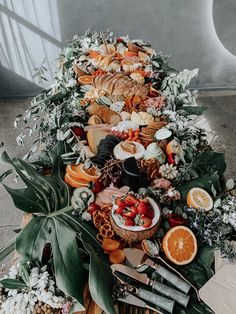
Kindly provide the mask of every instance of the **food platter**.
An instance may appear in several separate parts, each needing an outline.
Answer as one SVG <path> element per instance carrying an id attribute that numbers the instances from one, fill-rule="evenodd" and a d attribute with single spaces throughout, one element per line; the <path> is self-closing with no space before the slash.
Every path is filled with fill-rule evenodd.
<path id="1" fill-rule="evenodd" d="M 216 250 L 234 263 L 236 255 L 230 242 L 236 228 L 234 213 L 236 202 L 234 195 L 235 185 L 233 178 L 226 182 L 222 180 L 226 165 L 222 153 L 214 152 L 208 143 L 205 131 L 191 126 L 189 122 L 204 109 L 196 104 L 197 92 L 188 90 L 189 83 L 198 73 L 198 69 L 177 71 L 168 65 L 167 57 L 157 52 L 146 42 L 125 37 L 116 38 L 110 34 L 104 34 L 88 31 L 83 37 L 75 36 L 61 54 L 58 72 L 51 87 L 32 100 L 32 106 L 23 114 L 16 118 L 16 124 L 34 121 L 33 129 L 28 125 L 16 139 L 22 145 L 27 132 L 39 131 L 38 138 L 23 160 L 9 157 L 5 151 L 1 159 L 12 168 L 0 176 L 1 183 L 7 176 L 16 175 L 24 181 L 26 188 L 13 189 L 4 185 L 18 209 L 34 215 L 31 220 L 7 246 L 0 251 L 1 262 L 14 248 L 19 254 L 19 262 L 16 268 L 0 281 L 3 313 L 15 312 L 24 305 L 32 312 L 49 307 L 51 313 L 99 313 L 100 309 L 109 314 L 122 313 L 120 302 L 125 303 L 125 312 L 131 303 L 136 311 L 138 306 L 161 313 L 192 314 L 196 310 L 200 313 L 212 313 L 211 309 L 200 300 L 198 291 L 213 275 L 214 254 Z M 40 285 L 29 284 L 36 274 Z M 12 287 L 18 296 L 15 300 L 9 291 Z M 28 300 L 22 304 L 23 295 L 22 288 Z M 136 282 L 130 280 L 129 274 Z"/>

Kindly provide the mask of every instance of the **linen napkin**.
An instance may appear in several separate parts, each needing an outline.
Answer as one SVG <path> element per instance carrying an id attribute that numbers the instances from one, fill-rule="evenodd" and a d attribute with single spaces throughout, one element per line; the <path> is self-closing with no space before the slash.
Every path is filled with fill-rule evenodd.
<path id="1" fill-rule="evenodd" d="M 229 263 L 224 259 L 220 257 L 220 253 L 216 251 L 215 262 L 215 270 L 216 272 L 214 276 L 200 289 L 199 293 L 202 300 L 217 314 L 235 314 L 236 312 L 236 263 Z M 236 248 L 236 242 L 232 243 Z"/>

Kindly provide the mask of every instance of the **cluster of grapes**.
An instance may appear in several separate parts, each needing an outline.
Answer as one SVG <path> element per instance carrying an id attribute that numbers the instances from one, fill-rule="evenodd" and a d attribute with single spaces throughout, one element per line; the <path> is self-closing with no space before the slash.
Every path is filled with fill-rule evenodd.
<path id="1" fill-rule="evenodd" d="M 60 309 L 54 309 L 49 305 L 41 301 L 39 301 L 35 306 L 33 313 L 34 314 L 59 314 L 61 313 Z"/>

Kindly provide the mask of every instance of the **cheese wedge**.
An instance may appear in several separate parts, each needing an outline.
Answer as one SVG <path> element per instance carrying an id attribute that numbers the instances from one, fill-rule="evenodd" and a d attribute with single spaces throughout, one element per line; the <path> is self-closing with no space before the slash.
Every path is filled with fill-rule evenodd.
<path id="1" fill-rule="evenodd" d="M 97 154 L 97 149 L 99 144 L 101 140 L 105 138 L 109 133 L 103 130 L 96 128 L 92 129 L 90 129 L 87 134 L 87 138 L 89 146 L 93 153 Z"/>

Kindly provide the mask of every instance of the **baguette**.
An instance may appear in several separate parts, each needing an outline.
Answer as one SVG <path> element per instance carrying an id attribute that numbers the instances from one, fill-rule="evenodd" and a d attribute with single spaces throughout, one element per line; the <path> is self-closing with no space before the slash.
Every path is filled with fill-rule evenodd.
<path id="1" fill-rule="evenodd" d="M 93 104 L 88 107 L 89 116 L 96 115 L 101 118 L 101 119 L 104 123 L 108 123 L 113 125 L 117 125 L 121 120 L 121 119 L 120 115 L 116 112 L 105 106 L 100 105 L 96 104 Z"/>

